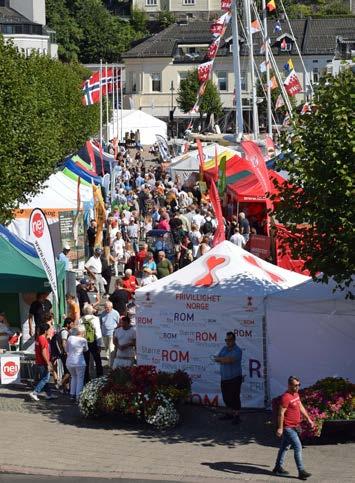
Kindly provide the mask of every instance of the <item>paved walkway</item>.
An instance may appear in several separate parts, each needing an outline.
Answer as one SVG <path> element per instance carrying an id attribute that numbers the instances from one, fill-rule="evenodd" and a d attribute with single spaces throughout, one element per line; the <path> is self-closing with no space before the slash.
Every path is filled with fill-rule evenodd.
<path id="1" fill-rule="evenodd" d="M 239 428 L 218 420 L 218 413 L 215 409 L 183 406 L 183 421 L 177 428 L 160 433 L 149 428 L 116 419 L 82 420 L 76 407 L 63 396 L 55 401 L 32 402 L 28 396 L 28 389 L 23 386 L 2 386 L 0 390 L 0 471 L 4 473 L 12 472 L 58 476 L 75 476 L 109 478 L 121 478 L 192 482 L 267 481 L 289 482 L 290 478 L 276 478 L 271 475 L 278 442 L 274 436 L 267 414 L 263 412 L 248 412 L 243 415 L 243 421 Z M 305 448 L 304 457 L 306 468 L 314 475 L 312 482 L 346 482 L 355 481 L 355 443 L 340 444 L 312 445 Z M 291 453 L 288 457 L 286 468 L 290 471 L 292 480 L 297 475 Z"/>

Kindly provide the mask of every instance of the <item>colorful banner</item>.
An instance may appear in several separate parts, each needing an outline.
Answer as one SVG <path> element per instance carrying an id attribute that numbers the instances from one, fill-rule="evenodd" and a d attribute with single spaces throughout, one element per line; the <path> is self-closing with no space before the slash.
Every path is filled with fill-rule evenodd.
<path id="1" fill-rule="evenodd" d="M 101 188 L 97 186 L 93 185 L 94 208 L 95 212 L 95 219 L 97 223 L 97 229 L 95 241 L 95 246 L 101 246 L 102 242 L 103 234 L 103 228 L 106 221 L 106 211 L 104 202 L 102 197 Z"/>
<path id="2" fill-rule="evenodd" d="M 270 181 L 264 157 L 258 145 L 253 141 L 242 141 L 241 146 L 245 153 L 245 158 L 249 165 L 250 171 L 254 173 L 263 189 L 265 193 L 270 192 L 271 190 Z"/>
<path id="3" fill-rule="evenodd" d="M 302 87 L 295 71 L 293 70 L 292 70 L 284 82 L 284 85 L 287 92 L 289 96 L 294 96 L 299 93 L 302 92 Z"/>
<path id="4" fill-rule="evenodd" d="M 217 227 L 213 238 L 212 245 L 215 246 L 225 240 L 225 230 L 222 211 L 220 198 L 214 181 L 212 178 L 210 184 L 209 195 L 210 199 L 217 222 Z"/>
<path id="5" fill-rule="evenodd" d="M 29 233 L 30 239 L 34 245 L 46 273 L 54 295 L 56 301 L 58 302 L 57 275 L 56 264 L 51 235 L 46 217 L 43 211 L 38 208 L 32 209 L 32 212 L 29 221 Z"/>

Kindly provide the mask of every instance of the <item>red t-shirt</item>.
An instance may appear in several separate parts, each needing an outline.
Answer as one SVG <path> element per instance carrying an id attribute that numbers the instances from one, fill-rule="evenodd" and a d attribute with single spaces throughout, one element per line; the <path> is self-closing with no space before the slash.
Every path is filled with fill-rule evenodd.
<path id="1" fill-rule="evenodd" d="M 131 275 L 128 279 L 124 278 L 122 279 L 123 285 L 123 287 L 129 290 L 129 299 L 131 299 L 131 294 L 134 293 L 137 287 L 138 283 L 136 277 L 133 275 Z"/>
<path id="2" fill-rule="evenodd" d="M 136 261 L 137 265 L 140 265 L 140 267 L 142 266 L 147 256 L 147 254 L 148 252 L 144 250 L 140 250 L 136 255 Z"/>
<path id="3" fill-rule="evenodd" d="M 301 404 L 300 398 L 298 393 L 292 394 L 286 391 L 281 398 L 281 406 L 286 409 L 284 417 L 284 427 L 296 427 L 300 425 L 301 419 L 300 402 Z"/>
<path id="4" fill-rule="evenodd" d="M 35 360 L 36 364 L 41 365 L 47 365 L 47 363 L 43 357 L 42 352 L 44 348 L 47 357 L 47 360 L 49 360 L 49 345 L 45 335 L 41 335 L 36 339 L 35 346 Z"/>

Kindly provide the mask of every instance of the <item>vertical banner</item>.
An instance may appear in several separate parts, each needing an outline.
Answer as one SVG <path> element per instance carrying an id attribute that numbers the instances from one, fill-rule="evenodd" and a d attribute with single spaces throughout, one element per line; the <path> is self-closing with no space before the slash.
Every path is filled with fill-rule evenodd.
<path id="1" fill-rule="evenodd" d="M 46 217 L 43 211 L 38 208 L 34 208 L 31 214 L 29 222 L 29 231 L 30 239 L 34 245 L 46 273 L 54 295 L 56 302 L 58 302 L 57 275 L 55 256 L 50 231 Z"/>
<path id="2" fill-rule="evenodd" d="M 20 357 L 15 355 L 13 356 L 5 356 L 0 358 L 0 378 L 1 384 L 19 383 L 21 379 L 20 378 Z"/>
<path id="3" fill-rule="evenodd" d="M 226 172 L 227 160 L 226 156 L 223 156 L 220 161 L 219 167 L 218 170 L 218 191 L 220 196 L 223 196 L 226 189 Z"/>
<path id="4" fill-rule="evenodd" d="M 95 217 L 97 224 L 97 231 L 95 241 L 95 246 L 99 246 L 102 244 L 103 228 L 106 221 L 106 211 L 104 203 L 101 192 L 101 187 L 93 185 L 94 208 L 95 212 Z"/>
<path id="5" fill-rule="evenodd" d="M 209 194 L 210 199 L 217 221 L 217 228 L 213 238 L 213 246 L 215 246 L 219 243 L 225 240 L 225 230 L 222 212 L 221 204 L 218 192 L 215 183 L 213 179 L 211 179 Z"/>

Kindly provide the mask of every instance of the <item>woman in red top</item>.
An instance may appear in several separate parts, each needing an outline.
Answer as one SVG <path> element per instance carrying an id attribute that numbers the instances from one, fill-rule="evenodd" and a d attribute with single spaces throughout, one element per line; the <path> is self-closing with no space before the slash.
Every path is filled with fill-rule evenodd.
<path id="1" fill-rule="evenodd" d="M 125 272 L 124 276 L 122 279 L 122 283 L 123 287 L 129 294 L 129 301 L 132 297 L 133 294 L 134 296 L 135 291 L 139 286 L 139 284 L 137 278 L 133 275 L 132 274 L 132 270 L 128 268 Z"/>
<path id="2" fill-rule="evenodd" d="M 40 379 L 33 392 L 30 393 L 30 397 L 37 402 L 39 399 L 39 395 L 43 390 L 46 394 L 45 395 L 46 399 L 56 399 L 56 396 L 51 395 L 51 390 L 49 384 L 50 377 L 51 375 L 52 365 L 50 361 L 49 347 L 48 338 L 50 337 L 50 333 L 52 329 L 48 323 L 41 323 L 39 327 L 38 333 L 35 344 L 35 360 L 38 370 Z"/>

